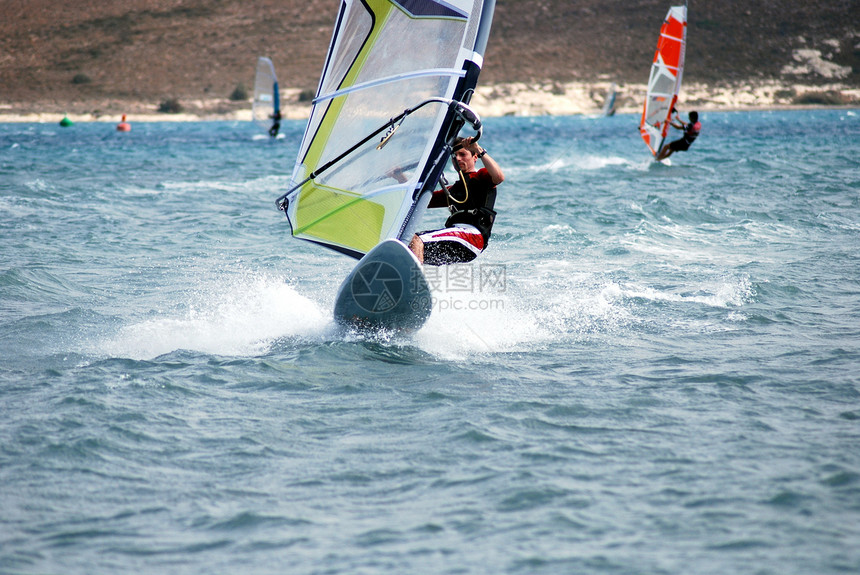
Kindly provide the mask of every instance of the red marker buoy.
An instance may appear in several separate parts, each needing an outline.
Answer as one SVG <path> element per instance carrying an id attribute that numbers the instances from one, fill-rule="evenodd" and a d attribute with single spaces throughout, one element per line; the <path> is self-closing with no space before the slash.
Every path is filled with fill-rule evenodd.
<path id="1" fill-rule="evenodd" d="M 126 121 L 126 116 L 124 113 L 122 116 L 122 120 L 116 127 L 117 131 L 126 132 L 130 132 L 131 128 L 130 124 Z"/>

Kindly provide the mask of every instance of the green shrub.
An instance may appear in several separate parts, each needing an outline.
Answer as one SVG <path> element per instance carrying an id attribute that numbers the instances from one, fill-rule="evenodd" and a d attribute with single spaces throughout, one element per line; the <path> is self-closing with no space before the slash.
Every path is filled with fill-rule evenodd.
<path id="1" fill-rule="evenodd" d="M 92 82 L 91 78 L 85 74 L 81 73 L 77 73 L 72 79 L 72 84 L 79 85 L 84 84 L 88 84 Z"/>
<path id="2" fill-rule="evenodd" d="M 174 114 L 182 112 L 183 109 L 182 106 L 177 98 L 170 98 L 163 101 L 159 104 L 158 112 L 163 113 L 172 113 Z"/>
<path id="3" fill-rule="evenodd" d="M 691 21 L 690 23 L 701 29 L 709 31 L 719 31 L 725 28 L 723 24 L 719 22 L 714 20 L 703 19 L 699 20 Z"/>
<path id="4" fill-rule="evenodd" d="M 794 98 L 794 103 L 800 105 L 819 105 L 832 106 L 843 105 L 846 103 L 846 99 L 840 91 L 832 91 L 807 92 Z"/>
<path id="5" fill-rule="evenodd" d="M 243 83 L 239 83 L 228 98 L 232 101 L 245 101 L 249 99 L 249 95 Z"/>

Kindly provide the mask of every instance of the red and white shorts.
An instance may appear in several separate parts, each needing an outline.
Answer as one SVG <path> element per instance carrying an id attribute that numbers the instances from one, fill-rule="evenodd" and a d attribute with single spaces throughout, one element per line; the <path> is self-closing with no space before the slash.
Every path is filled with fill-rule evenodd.
<path id="1" fill-rule="evenodd" d="M 472 261 L 482 252 L 485 246 L 484 238 L 478 229 L 468 224 L 454 224 L 452 227 L 419 233 L 419 238 L 424 242 L 424 263 L 428 265 L 442 265 Z"/>

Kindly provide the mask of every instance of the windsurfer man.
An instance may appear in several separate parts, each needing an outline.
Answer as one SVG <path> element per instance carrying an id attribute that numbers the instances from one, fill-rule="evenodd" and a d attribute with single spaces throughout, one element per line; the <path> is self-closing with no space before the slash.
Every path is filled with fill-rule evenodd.
<path id="1" fill-rule="evenodd" d="M 671 126 L 684 131 L 681 138 L 663 146 L 657 157 L 657 161 L 661 161 L 671 156 L 674 151 L 687 151 L 699 134 L 702 126 L 698 120 L 698 113 L 694 111 L 689 112 L 689 122 L 685 124 L 680 118 L 677 110 L 673 110 L 677 118 L 677 122 L 670 121 Z"/>
<path id="2" fill-rule="evenodd" d="M 269 135 L 273 138 L 277 137 L 280 128 L 280 124 L 282 117 L 281 112 L 278 110 L 269 116 L 273 121 L 272 125 L 269 130 Z"/>
<path id="3" fill-rule="evenodd" d="M 458 138 L 452 148 L 453 156 L 458 172 L 458 181 L 448 188 L 435 191 L 428 207 L 448 207 L 451 213 L 443 229 L 421 232 L 413 236 L 409 246 L 421 263 L 435 266 L 472 261 L 485 249 L 489 240 L 496 213 L 493 209 L 496 197 L 496 186 L 504 182 L 504 175 L 498 164 L 471 138 Z M 476 162 L 480 159 L 484 167 L 477 170 Z"/>

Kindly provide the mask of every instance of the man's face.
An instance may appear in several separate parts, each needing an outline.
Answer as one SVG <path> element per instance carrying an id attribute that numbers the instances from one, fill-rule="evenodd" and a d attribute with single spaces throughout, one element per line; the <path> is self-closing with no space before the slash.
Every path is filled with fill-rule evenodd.
<path id="1" fill-rule="evenodd" d="M 470 172 L 474 170 L 476 158 L 467 148 L 461 148 L 455 152 L 454 157 L 459 169 L 464 172 Z"/>

